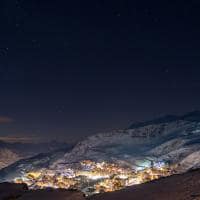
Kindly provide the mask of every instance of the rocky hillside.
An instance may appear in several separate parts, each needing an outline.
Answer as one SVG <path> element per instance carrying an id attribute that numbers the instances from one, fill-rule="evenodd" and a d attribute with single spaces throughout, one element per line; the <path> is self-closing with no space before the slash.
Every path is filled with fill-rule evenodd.
<path id="1" fill-rule="evenodd" d="M 18 184 L 20 185 L 7 183 L 3 183 L 1 184 L 0 185 L 0 200 L 56 200 L 83 200 L 85 199 L 83 194 L 79 192 L 75 191 L 70 191 L 58 189 L 59 190 L 50 190 L 52 189 L 44 190 L 40 190 L 34 191 L 28 190 L 27 186 L 23 184 Z"/>
<path id="2" fill-rule="evenodd" d="M 3 148 L 4 149 L 0 149 L 0 169 L 4 168 L 19 160 L 23 158 L 21 155 L 9 149 Z"/>

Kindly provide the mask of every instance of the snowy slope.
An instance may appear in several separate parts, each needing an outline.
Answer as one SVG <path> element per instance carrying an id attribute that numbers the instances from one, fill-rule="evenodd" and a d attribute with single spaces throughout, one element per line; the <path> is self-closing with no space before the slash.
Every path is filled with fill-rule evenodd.
<path id="1" fill-rule="evenodd" d="M 8 166 L 13 163 L 23 158 L 18 154 L 15 152 L 11 150 L 6 148 L 2 148 L 1 150 L 0 148 L 0 169 L 1 169 Z"/>
<path id="2" fill-rule="evenodd" d="M 0 171 L 0 180 L 6 180 L 21 172 L 19 170 L 28 170 L 36 168 L 39 168 L 41 163 L 47 168 L 54 169 L 63 169 L 69 166 L 72 166 L 76 163 L 82 160 L 104 161 L 130 166 L 133 168 L 137 168 L 145 165 L 149 165 L 151 160 L 163 161 L 172 164 L 177 164 L 178 168 L 177 168 L 181 173 L 191 169 L 200 167 L 200 112 L 195 112 L 182 116 L 169 116 L 147 122 L 132 125 L 129 129 L 98 134 L 89 137 L 83 141 L 79 142 L 71 151 L 67 151 L 55 154 L 44 155 L 38 159 L 37 156 L 32 160 L 21 161 L 5 169 Z"/>
<path id="3" fill-rule="evenodd" d="M 78 162 L 85 159 L 97 161 L 103 161 L 114 162 L 136 166 L 144 160 L 153 159 L 164 161 L 173 164 L 178 164 L 182 165 L 185 158 L 192 159 L 191 155 L 195 152 L 196 158 L 200 149 L 200 112 L 195 112 L 179 117 L 172 117 L 161 118 L 161 119 L 140 124 L 141 126 L 134 125 L 135 128 L 107 133 L 98 134 L 90 137 L 76 145 L 74 149 L 70 152 L 65 154 L 63 158 L 59 159 L 50 166 L 52 168 L 60 168 L 64 167 L 68 164 Z M 194 162 L 187 163 L 187 170 L 198 165 Z"/>
<path id="4" fill-rule="evenodd" d="M 2 141 L 0 141 L 0 169 L 1 169 L 10 165 L 21 159 L 22 159 L 34 156 L 40 154 L 38 153 L 43 153 L 53 151 L 57 149 L 63 148 L 65 147 L 66 149 L 67 144 L 65 143 L 58 143 L 54 142 L 44 143 L 14 143 Z"/>

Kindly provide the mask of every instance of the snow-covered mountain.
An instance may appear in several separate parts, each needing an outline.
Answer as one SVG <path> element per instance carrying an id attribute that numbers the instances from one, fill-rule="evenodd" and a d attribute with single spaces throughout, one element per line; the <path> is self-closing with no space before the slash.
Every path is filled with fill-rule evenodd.
<path id="1" fill-rule="evenodd" d="M 116 131 L 108 133 L 98 134 L 90 137 L 76 145 L 76 147 L 70 152 L 65 154 L 63 158 L 59 159 L 50 166 L 52 168 L 61 168 L 69 163 L 74 163 L 83 160 L 105 161 L 112 162 L 124 165 L 138 166 L 142 165 L 146 165 L 148 161 L 155 160 L 163 161 L 172 164 L 178 164 L 181 170 L 186 170 L 200 166 L 200 112 L 195 112 L 182 116 L 169 116 L 147 122 L 132 125 L 128 130 Z"/>
<path id="2" fill-rule="evenodd" d="M 9 149 L 5 148 L 2 149 L 0 149 L 0 169 L 1 169 L 8 166 L 13 163 L 23 158 L 20 155 L 13 151 Z"/>
<path id="3" fill-rule="evenodd" d="M 165 162 L 177 166 L 177 172 L 184 172 L 190 169 L 199 168 L 200 166 L 200 112 L 196 111 L 183 116 L 168 116 L 150 121 L 131 125 L 128 129 L 99 134 L 91 136 L 77 144 L 72 150 L 68 151 L 63 150 L 48 154 L 41 155 L 33 158 L 20 161 L 0 171 L 0 177 L 1 181 L 6 180 L 11 180 L 21 172 L 40 168 L 41 167 L 58 170 L 72 166 L 76 163 L 83 160 L 104 161 L 115 163 L 119 165 L 128 166 L 136 169 L 150 165 L 153 160 Z"/>
<path id="4" fill-rule="evenodd" d="M 63 148 L 65 147 L 66 149 L 67 144 L 65 143 L 52 142 L 46 143 L 13 143 L 2 141 L 0 141 L 0 169 L 1 169 L 10 165 L 21 159 L 31 157 L 40 153 L 43 153 L 53 151 L 57 149 Z"/>

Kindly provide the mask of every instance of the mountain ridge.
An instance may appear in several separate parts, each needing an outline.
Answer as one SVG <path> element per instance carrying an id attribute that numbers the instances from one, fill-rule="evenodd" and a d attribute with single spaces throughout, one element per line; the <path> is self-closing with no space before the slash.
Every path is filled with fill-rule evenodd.
<path id="1" fill-rule="evenodd" d="M 177 173 L 183 173 L 200 167 L 200 119 L 199 121 L 200 112 L 192 112 L 185 115 L 174 118 L 169 117 L 165 117 L 170 120 L 160 120 L 158 124 L 157 122 L 151 123 L 147 122 L 147 125 L 135 128 L 102 133 L 90 136 L 76 144 L 72 149 L 60 151 L 36 157 L 32 159 L 22 160 L 9 167 L 0 170 L 0 181 L 12 180 L 17 177 L 23 176 L 24 173 L 44 168 L 48 170 L 62 173 L 67 169 L 75 169 L 83 160 L 90 160 L 97 163 L 101 163 L 104 162 L 114 164 L 120 167 L 128 167 L 135 171 L 151 167 L 152 163 L 163 163 L 163 164 L 175 167 Z"/>
<path id="2" fill-rule="evenodd" d="M 196 121 L 200 121 L 200 111 L 198 110 L 196 110 L 191 112 L 184 114 L 186 115 L 166 115 L 161 117 L 155 118 L 154 119 L 141 122 L 136 122 L 129 126 L 128 129 L 131 129 L 140 127 L 149 125 L 154 124 L 168 123 L 173 121 L 176 120 L 181 120 Z"/>

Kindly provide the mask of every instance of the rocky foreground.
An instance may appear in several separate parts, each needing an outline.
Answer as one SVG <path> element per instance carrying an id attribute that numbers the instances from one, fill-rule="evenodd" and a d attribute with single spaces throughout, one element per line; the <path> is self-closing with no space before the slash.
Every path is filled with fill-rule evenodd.
<path id="1" fill-rule="evenodd" d="M 7 183 L 4 183 L 0 184 L 0 200 L 85 200 L 85 199 L 84 195 L 80 192 L 76 191 L 68 191 L 63 189 L 53 190 L 55 189 L 37 190 L 33 190 L 35 191 L 28 190 L 27 186 L 24 184 L 17 184 Z"/>
<path id="2" fill-rule="evenodd" d="M 123 190 L 110 193 L 106 193 L 93 196 L 87 198 L 81 193 L 77 191 L 55 190 L 50 189 L 46 190 L 29 191 L 26 185 L 22 184 L 17 185 L 17 184 L 4 183 L 0 184 L 0 200 L 41 200 L 39 199 L 46 200 L 84 200 L 86 199 L 91 200 L 162 200 L 200 200 L 200 170 L 196 170 L 180 175 L 175 175 L 167 178 L 163 178 L 159 180 L 135 186 L 133 186 Z"/>
<path id="3" fill-rule="evenodd" d="M 122 190 L 111 193 L 101 194 L 97 196 L 93 196 L 90 200 L 200 200 L 200 170 L 197 170 L 181 175 L 174 175 L 170 177 L 164 178 L 151 182 L 144 184 L 139 185 Z"/>

